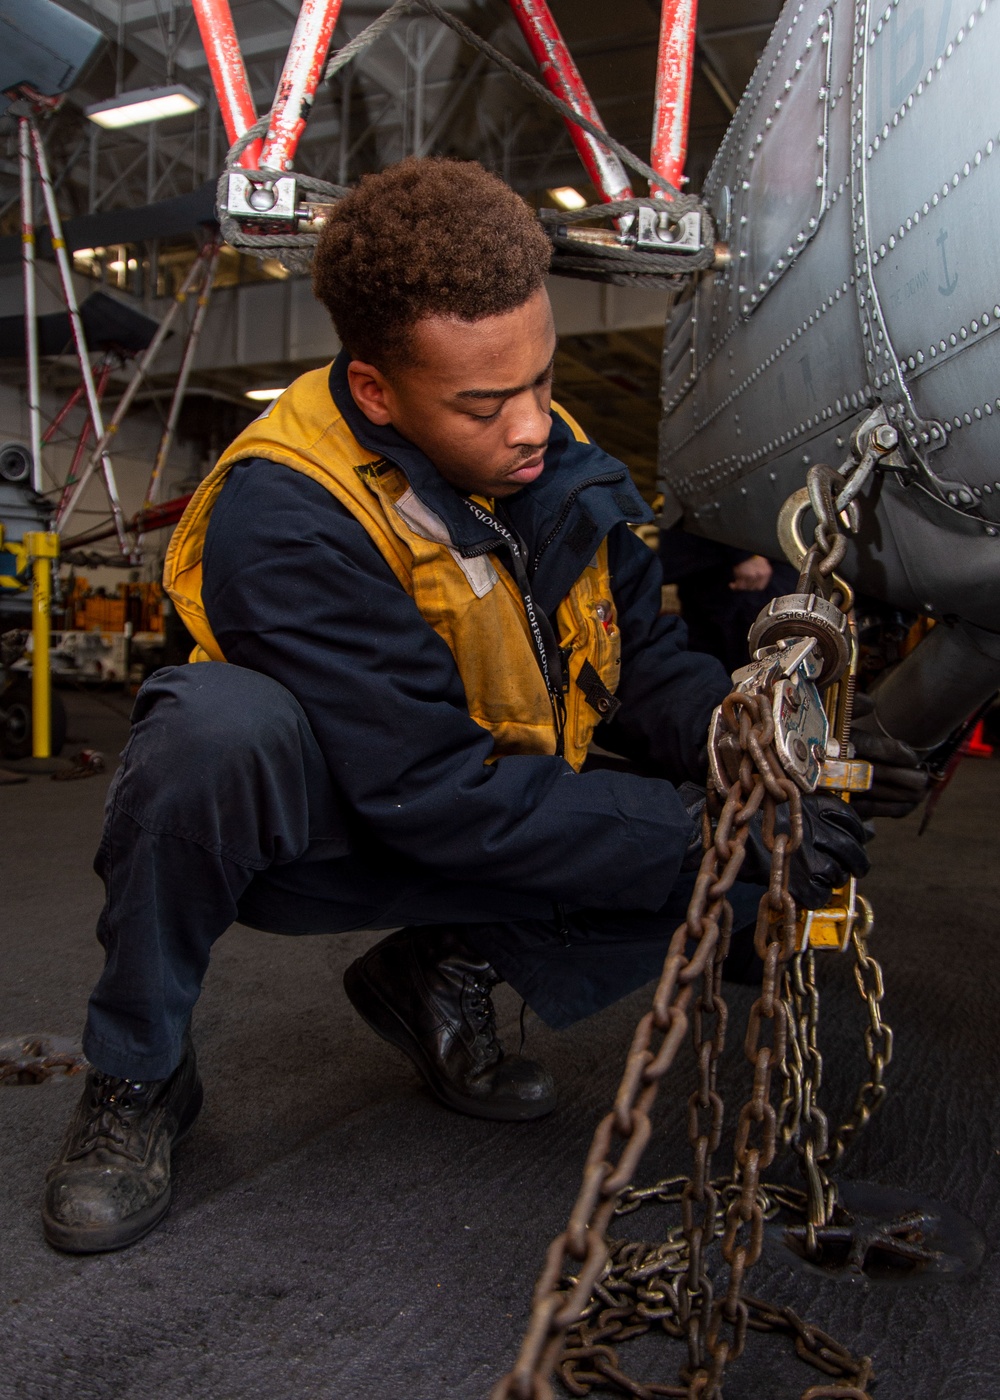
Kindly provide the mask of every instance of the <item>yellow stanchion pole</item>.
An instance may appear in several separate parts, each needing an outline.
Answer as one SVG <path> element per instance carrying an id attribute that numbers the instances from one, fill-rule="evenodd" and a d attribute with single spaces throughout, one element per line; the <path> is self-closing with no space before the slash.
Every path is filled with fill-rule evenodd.
<path id="1" fill-rule="evenodd" d="M 50 656 L 52 573 L 53 562 L 59 555 L 59 536 L 52 532 L 27 532 L 22 543 L 32 560 L 33 585 L 32 610 L 32 757 L 46 759 L 51 757 L 51 671 Z"/>

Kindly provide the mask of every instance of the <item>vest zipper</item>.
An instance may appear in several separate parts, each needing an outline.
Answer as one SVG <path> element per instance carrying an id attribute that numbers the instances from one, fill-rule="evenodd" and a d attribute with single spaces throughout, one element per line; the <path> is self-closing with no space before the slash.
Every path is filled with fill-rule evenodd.
<path id="1" fill-rule="evenodd" d="M 554 540 L 562 528 L 577 497 L 584 490 L 595 485 L 608 485 L 620 483 L 626 479 L 626 472 L 606 474 L 580 483 L 570 491 L 566 498 L 556 523 L 536 552 L 532 564 L 532 573 L 537 567 L 541 556 Z"/>
<path id="2" fill-rule="evenodd" d="M 511 556 L 515 581 L 522 596 L 522 601 L 536 655 L 553 712 L 557 756 L 564 756 L 567 713 L 564 690 L 561 652 L 549 619 L 542 609 L 534 601 L 526 568 L 523 543 L 494 516 L 464 496 L 467 506 L 480 522 L 489 526 L 507 546 Z M 462 552 L 465 558 L 479 557 L 490 552 L 496 547 L 490 542 Z"/>

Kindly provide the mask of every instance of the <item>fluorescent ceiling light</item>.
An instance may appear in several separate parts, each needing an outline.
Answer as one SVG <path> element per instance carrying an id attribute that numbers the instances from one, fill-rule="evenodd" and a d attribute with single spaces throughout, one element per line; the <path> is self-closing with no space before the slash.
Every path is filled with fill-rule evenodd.
<path id="1" fill-rule="evenodd" d="M 202 99 L 183 84 L 165 87 L 152 87 L 121 93 L 117 97 L 85 107 L 85 114 L 89 119 L 105 129 L 116 129 L 160 120 L 193 112 L 202 106 Z"/>
<path id="2" fill-rule="evenodd" d="M 560 187 L 547 190 L 549 194 L 563 209 L 574 210 L 585 208 L 587 204 L 586 199 L 573 187 Z"/>
<path id="3" fill-rule="evenodd" d="M 245 391 L 245 397 L 252 400 L 262 402 L 272 401 L 278 398 L 284 391 L 284 387 L 262 388 L 251 389 Z"/>

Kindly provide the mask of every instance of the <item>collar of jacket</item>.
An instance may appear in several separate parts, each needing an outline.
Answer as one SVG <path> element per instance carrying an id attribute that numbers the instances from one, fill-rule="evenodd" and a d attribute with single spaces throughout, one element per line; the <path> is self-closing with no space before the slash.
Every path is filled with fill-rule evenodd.
<path id="1" fill-rule="evenodd" d="M 554 413 L 543 475 L 503 503 L 506 514 L 526 544 L 535 597 L 544 610 L 553 611 L 594 555 L 598 546 L 617 523 L 646 523 L 654 519 L 623 464 L 590 442 L 578 442 L 563 419 Z M 380 454 L 400 468 L 417 496 L 445 522 L 455 548 L 462 554 L 475 554 L 497 536 L 470 511 L 461 494 L 442 477 L 428 458 L 392 427 L 374 425 L 355 404 L 347 379 L 348 354 L 341 350 L 331 367 L 329 381 L 331 396 L 355 438 L 370 451 Z"/>

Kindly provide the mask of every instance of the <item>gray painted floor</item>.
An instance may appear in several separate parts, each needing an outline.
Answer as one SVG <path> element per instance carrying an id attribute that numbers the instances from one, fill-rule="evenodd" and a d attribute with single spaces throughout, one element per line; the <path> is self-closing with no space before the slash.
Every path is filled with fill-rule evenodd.
<path id="1" fill-rule="evenodd" d="M 220 943 L 194 1023 L 207 1092 L 205 1113 L 178 1155 L 175 1205 L 164 1226 L 127 1253 L 83 1259 L 59 1256 L 44 1245 L 36 1213 L 41 1180 L 79 1087 L 68 1082 L 0 1090 L 4 1172 L 0 1178 L 0 1399 L 7 1400 L 299 1400 L 480 1400 L 513 1356 L 544 1247 L 564 1222 L 593 1125 L 611 1100 L 632 1025 L 645 1008 L 646 992 L 559 1036 L 529 1019 L 529 1050 L 551 1063 L 563 1101 L 555 1116 L 536 1125 L 491 1125 L 452 1114 L 427 1097 L 407 1062 L 360 1024 L 341 990 L 342 969 L 376 934 L 291 940 L 235 928 Z M 886 967 L 888 1016 L 898 1032 L 889 1101 L 848 1163 L 846 1176 L 913 1188 L 948 1201 L 986 1231 L 989 1252 L 977 1275 L 901 1288 L 836 1283 L 767 1263 L 753 1276 L 753 1291 L 796 1308 L 838 1338 L 877 1359 L 877 1400 L 994 1400 L 1000 1393 L 993 1338 L 1000 1306 L 1000 1189 L 997 806 L 1000 764 L 969 759 L 962 767 L 929 833 L 918 842 L 915 821 L 882 825 L 867 886 L 878 915 L 877 950 Z M 107 777 L 59 785 L 42 778 L 2 791 L 4 872 L 0 1037 L 21 1031 L 77 1035 L 101 955 L 91 936 L 101 890 L 90 868 Z M 863 1015 L 846 959 L 824 959 L 824 1042 L 831 1109 L 846 1108 L 857 1080 Z M 755 1338 L 726 1386 L 728 1400 L 780 1400 L 822 1380 L 776 1340 Z M 686 1168 L 683 1126 L 689 1057 L 667 1090 L 642 1173 L 645 1181 Z M 69 695 L 72 736 L 114 755 L 124 739 L 126 703 L 120 696 Z M 673 1380 L 680 1355 L 674 1343 L 646 1338 L 625 1355 L 645 1379 Z M 751 990 L 733 988 L 733 1028 L 723 1087 L 730 1106 L 745 1083 L 740 1041 Z M 513 1039 L 518 1007 L 501 993 L 502 1024 Z"/>

